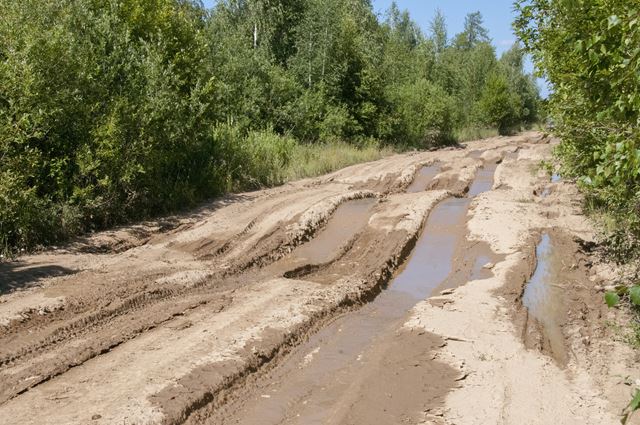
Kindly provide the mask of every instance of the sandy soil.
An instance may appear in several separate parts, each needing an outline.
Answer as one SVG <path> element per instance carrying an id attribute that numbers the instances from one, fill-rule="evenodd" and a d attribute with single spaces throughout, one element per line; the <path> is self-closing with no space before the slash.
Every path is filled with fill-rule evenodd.
<path id="1" fill-rule="evenodd" d="M 550 157 L 552 145 L 538 133 L 527 134 L 472 142 L 465 148 L 399 155 L 264 191 L 234 195 L 208 204 L 191 213 L 96 234 L 75 243 L 0 265 L 0 424 L 302 423 L 593 424 L 617 423 L 630 391 L 619 377 L 639 378 L 631 351 L 613 338 L 605 323 L 621 313 L 604 310 L 601 291 L 612 270 L 588 251 L 594 227 L 580 213 L 580 196 L 570 182 L 551 183 L 537 165 Z M 551 241 L 552 290 L 564 295 L 550 300 L 553 315 L 535 316 L 523 303 L 526 284 L 536 268 L 536 246 L 544 236 Z M 429 228 L 438 229 L 444 199 L 464 196 L 452 204 L 463 213 L 446 232 L 447 242 L 424 241 Z M 422 276 L 431 286 L 421 288 Z"/>

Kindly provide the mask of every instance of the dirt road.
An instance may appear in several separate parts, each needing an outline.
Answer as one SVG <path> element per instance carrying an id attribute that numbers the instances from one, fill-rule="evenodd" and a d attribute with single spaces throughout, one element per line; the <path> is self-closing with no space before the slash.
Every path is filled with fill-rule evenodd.
<path id="1" fill-rule="evenodd" d="M 535 132 L 519 136 L 471 142 L 462 148 L 399 155 L 269 190 L 235 195 L 211 203 L 188 214 L 93 235 L 70 245 L 0 265 L 0 424 L 502 424 L 614 424 L 628 399 L 630 389 L 620 382 L 639 379 L 632 354 L 605 323 L 622 313 L 604 308 L 601 290 L 615 271 L 592 254 L 593 226 L 580 212 L 580 196 L 572 183 L 550 178 L 538 165 L 550 157 L 554 142 Z"/>

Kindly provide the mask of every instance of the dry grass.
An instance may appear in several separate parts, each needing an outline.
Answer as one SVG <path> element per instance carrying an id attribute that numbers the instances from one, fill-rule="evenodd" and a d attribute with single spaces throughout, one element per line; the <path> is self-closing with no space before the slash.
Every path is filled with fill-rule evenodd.
<path id="1" fill-rule="evenodd" d="M 454 132 L 454 138 L 459 142 L 465 142 L 483 139 L 491 137 L 495 137 L 499 135 L 497 129 L 493 128 L 472 128 L 470 127 L 468 128 L 459 129 Z"/>
<path id="2" fill-rule="evenodd" d="M 381 148 L 374 144 L 361 148 L 342 142 L 331 142 L 333 143 L 321 144 L 298 145 L 293 152 L 292 159 L 284 173 L 285 179 L 289 181 L 321 175 L 355 164 L 365 162 L 377 160 L 393 154 L 394 150 L 387 147 Z"/>

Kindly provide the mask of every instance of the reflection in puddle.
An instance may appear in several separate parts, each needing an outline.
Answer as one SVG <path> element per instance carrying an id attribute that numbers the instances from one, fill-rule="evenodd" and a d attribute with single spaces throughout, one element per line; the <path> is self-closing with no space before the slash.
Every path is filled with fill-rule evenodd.
<path id="1" fill-rule="evenodd" d="M 449 198 L 438 204 L 429 215 L 427 222 L 411 255 L 390 285 L 390 291 L 398 291 L 410 294 L 417 299 L 423 299 L 429 296 L 434 289 L 445 280 L 452 270 L 452 263 L 456 247 L 464 237 L 464 232 L 467 212 L 472 198 L 492 188 L 497 164 L 487 164 L 478 170 L 477 174 L 466 198 Z M 481 275 L 482 267 L 489 262 L 488 257 L 476 259 L 473 274 L 477 276 Z"/>
<path id="2" fill-rule="evenodd" d="M 529 314 L 535 318 L 543 327 L 544 336 L 548 339 L 551 352 L 555 359 L 564 364 L 567 358 L 564 343 L 564 339 L 560 325 L 562 314 L 562 292 L 557 285 L 558 275 L 557 271 L 559 266 L 553 255 L 553 244 L 550 236 L 545 233 L 536 249 L 537 266 L 533 275 L 525 288 L 523 299 L 523 304 L 528 310 Z"/>
<path id="3" fill-rule="evenodd" d="M 318 235 L 308 242 L 302 245 L 293 252 L 292 257 L 298 260 L 313 264 L 320 264 L 328 262 L 337 254 L 338 250 L 366 225 L 370 216 L 371 210 L 378 200 L 375 198 L 365 198 L 345 202 L 340 205 L 333 214 L 325 226 Z"/>
<path id="4" fill-rule="evenodd" d="M 436 165 L 429 165 L 421 168 L 415 176 L 413 181 L 406 191 L 408 193 L 413 193 L 425 191 L 428 187 L 432 180 L 440 171 L 440 167 Z"/>
<path id="5" fill-rule="evenodd" d="M 551 177 L 551 183 L 559 183 L 562 179 L 560 175 L 556 173 L 553 173 Z M 541 197 L 544 198 L 548 197 L 551 193 L 551 187 L 545 187 L 545 188 L 541 194 Z"/>

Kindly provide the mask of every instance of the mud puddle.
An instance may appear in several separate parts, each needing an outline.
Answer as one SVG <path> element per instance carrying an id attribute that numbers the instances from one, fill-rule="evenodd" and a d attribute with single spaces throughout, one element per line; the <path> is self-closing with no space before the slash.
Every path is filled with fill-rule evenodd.
<path id="1" fill-rule="evenodd" d="M 552 192 L 552 187 L 550 186 L 546 186 L 541 194 L 541 197 L 544 198 L 548 197 Z M 559 183 L 562 179 L 562 178 L 559 174 L 555 173 L 553 173 L 551 177 L 551 183 Z"/>
<path id="2" fill-rule="evenodd" d="M 297 248 L 292 254 L 291 261 L 310 264 L 320 264 L 328 262 L 336 256 L 342 246 L 354 237 L 366 225 L 371 214 L 372 209 L 377 202 L 377 198 L 365 198 L 361 199 L 351 200 L 343 203 L 338 207 L 322 230 L 313 239 Z"/>
<path id="3" fill-rule="evenodd" d="M 342 315 L 310 337 L 308 341 L 295 349 L 285 361 L 256 383 L 247 393 L 214 413 L 205 423 L 228 424 L 287 424 L 366 423 L 395 424 L 411 418 L 415 419 L 424 411 L 441 403 L 449 388 L 455 384 L 456 372 L 434 360 L 430 353 L 443 343 L 434 335 L 399 332 L 410 309 L 433 292 L 452 273 L 456 249 L 466 242 L 466 217 L 471 198 L 450 198 L 438 204 L 430 214 L 415 248 L 409 258 L 388 287 L 375 300 L 356 311 Z M 479 172 L 471 192 L 476 195 L 491 188 L 495 166 L 488 166 Z M 407 373 L 388 376 L 386 382 L 381 382 L 390 363 L 394 364 L 393 370 L 400 370 Z M 472 274 L 480 274 L 475 265 L 485 264 L 489 257 L 475 259 Z M 466 282 L 471 275 L 467 274 L 458 284 Z M 397 388 L 398 392 L 393 394 L 391 388 Z M 420 382 L 414 382 L 417 376 Z"/>
<path id="4" fill-rule="evenodd" d="M 484 254 L 479 254 L 475 259 L 472 270 L 471 276 L 471 280 L 478 280 L 485 279 L 491 276 L 492 274 L 490 271 L 495 263 L 492 260 L 492 256 Z"/>
<path id="5" fill-rule="evenodd" d="M 468 153 L 468 157 L 469 157 L 473 159 L 481 159 L 481 157 L 484 151 L 480 150 L 473 150 Z"/>
<path id="6" fill-rule="evenodd" d="M 567 364 L 567 353 L 562 332 L 561 325 L 563 314 L 563 291 L 558 285 L 561 265 L 554 253 L 554 245 L 550 234 L 544 233 L 536 249 L 537 264 L 533 275 L 525 287 L 523 298 L 523 305 L 527 308 L 529 316 L 533 318 L 541 327 L 542 340 L 540 344 L 543 351 L 550 352 L 553 358 L 561 364 Z M 527 321 L 529 327 L 531 321 Z"/>
<path id="7" fill-rule="evenodd" d="M 477 172 L 476 177 L 469 190 L 467 196 L 472 198 L 484 192 L 491 190 L 494 182 L 494 176 L 498 163 L 485 163 Z"/>
<path id="8" fill-rule="evenodd" d="M 401 292 L 409 295 L 416 300 L 421 300 L 428 296 L 439 284 L 445 280 L 452 270 L 454 254 L 457 244 L 463 239 L 467 212 L 471 199 L 467 198 L 450 198 L 437 205 L 430 214 L 426 225 L 409 259 L 389 286 L 388 293 Z"/>
<path id="9" fill-rule="evenodd" d="M 436 175 L 440 172 L 441 166 L 434 164 L 433 165 L 425 166 L 420 169 L 414 178 L 413 182 L 409 186 L 406 190 L 407 193 L 414 193 L 421 192 L 427 190 L 428 186 Z"/>

